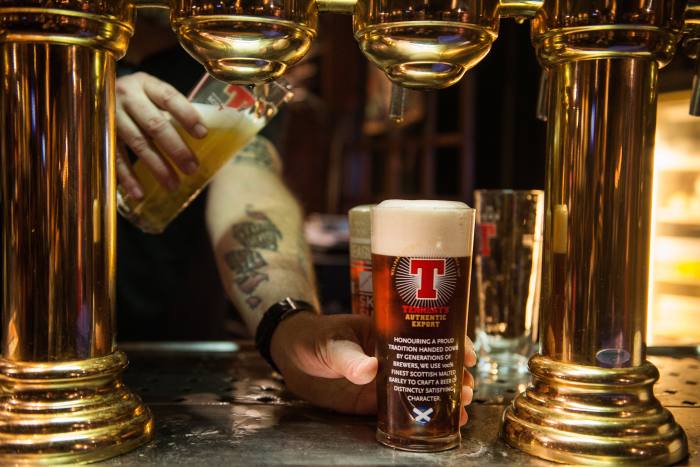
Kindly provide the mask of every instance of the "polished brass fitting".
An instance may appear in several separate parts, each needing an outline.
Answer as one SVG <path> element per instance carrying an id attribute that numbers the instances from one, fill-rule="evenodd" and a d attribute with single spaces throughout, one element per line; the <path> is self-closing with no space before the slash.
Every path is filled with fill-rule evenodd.
<path id="1" fill-rule="evenodd" d="M 535 383 L 505 411 L 503 432 L 507 442 L 534 455 L 561 462 L 608 463 L 673 463 L 688 454 L 684 433 L 653 397 L 654 368 L 646 362 L 645 343 L 653 151 L 658 69 L 671 59 L 683 33 L 694 55 L 700 33 L 699 1 L 650 0 L 645 2 L 467 0 L 242 0 L 235 2 L 208 0 L 0 0 L 0 54 L 4 71 L 0 99 L 0 172 L 4 266 L 2 356 L 0 365 L 0 459 L 7 462 L 84 461 L 102 459 L 128 450 L 152 437 L 151 413 L 120 382 L 125 359 L 114 347 L 115 188 L 114 171 L 115 61 L 126 52 L 137 8 L 170 8 L 172 24 L 183 46 L 217 78 L 237 82 L 260 82 L 277 78 L 305 55 L 316 35 L 319 10 L 353 14 L 354 33 L 364 54 L 396 83 L 413 88 L 442 88 L 455 83 L 487 54 L 498 35 L 500 17 L 532 18 L 532 39 L 547 77 L 542 107 L 548 121 L 548 167 L 541 326 L 541 354 L 530 361 Z"/>
<path id="2" fill-rule="evenodd" d="M 68 463 L 99 460 L 123 453 L 151 439 L 153 429 L 150 411 L 120 380 L 127 358 L 115 349 L 114 300 L 115 258 L 115 181 L 114 177 L 116 60 L 124 54 L 133 31 L 134 6 L 125 0 L 103 1 L 0 0 L 0 53 L 3 75 L 0 91 L 0 171 L 3 262 L 2 353 L 0 357 L 0 462 L 4 464 L 53 462 Z"/>
<path id="3" fill-rule="evenodd" d="M 347 14 L 353 14 L 358 0 L 316 0 L 317 5 L 320 12 L 325 12 Z"/>
<path id="4" fill-rule="evenodd" d="M 474 1 L 470 0 L 404 1 L 359 0 L 355 8 L 353 27 L 361 49 L 367 58 L 385 72 L 392 81 L 404 87 L 423 89 L 438 89 L 447 87 L 459 81 L 467 71 L 481 61 L 489 51 L 498 34 L 499 22 L 497 12 L 499 4 L 497 0 Z"/>
<path id="5" fill-rule="evenodd" d="M 522 19 L 534 16 L 536 13 L 542 6 L 544 2 L 543 0 L 499 0 L 498 11 L 499 16 L 503 18 L 508 17 L 512 17 L 518 19 Z"/>
<path id="6" fill-rule="evenodd" d="M 76 45 L 110 51 L 117 60 L 126 53 L 128 42 L 134 31 L 133 24 L 135 9 L 130 0 L 115 0 L 110 2 L 71 0 L 60 1 L 60 7 L 54 2 L 43 0 L 1 0 L 0 5 L 0 43 L 31 43 L 44 42 L 54 44 Z"/>
<path id="7" fill-rule="evenodd" d="M 546 209 L 541 308 L 540 353 L 529 361 L 534 383 L 505 410 L 502 433 L 509 444 L 537 456 L 560 463 L 671 465 L 688 455 L 686 434 L 652 395 L 657 372 L 647 360 L 645 347 L 654 143 L 658 72 L 673 56 L 682 33 L 685 2 L 656 0 L 643 3 L 617 1 L 607 2 L 547 0 L 531 21 L 533 43 L 546 73 L 547 162 Z"/>
<path id="8" fill-rule="evenodd" d="M 277 79 L 291 66 L 298 62 L 308 51 L 316 35 L 318 11 L 314 0 L 243 0 L 235 2 L 221 2 L 217 0 L 173 0 L 171 12 L 171 22 L 182 46 L 214 76 L 223 81 L 239 83 L 258 83 Z"/>
<path id="9" fill-rule="evenodd" d="M 667 410 L 663 408 L 653 394 L 653 385 L 658 379 L 658 370 L 648 361 L 637 367 L 619 368 L 605 368 L 565 363 L 537 355 L 530 360 L 533 383 L 504 414 L 504 435 L 508 442 L 538 457 L 575 465 L 626 465 L 634 463 L 644 463 L 648 465 L 664 465 L 681 461 L 687 454 L 687 440 L 684 433 Z"/>

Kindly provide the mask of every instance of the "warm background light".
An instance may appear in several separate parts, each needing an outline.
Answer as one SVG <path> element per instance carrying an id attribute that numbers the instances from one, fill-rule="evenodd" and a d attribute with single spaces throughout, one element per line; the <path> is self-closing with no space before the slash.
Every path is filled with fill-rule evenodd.
<path id="1" fill-rule="evenodd" d="M 648 344 L 660 346 L 671 345 L 700 345 L 700 119 L 688 115 L 689 91 L 661 94 L 658 108 L 655 158 L 653 227 L 648 330 Z"/>

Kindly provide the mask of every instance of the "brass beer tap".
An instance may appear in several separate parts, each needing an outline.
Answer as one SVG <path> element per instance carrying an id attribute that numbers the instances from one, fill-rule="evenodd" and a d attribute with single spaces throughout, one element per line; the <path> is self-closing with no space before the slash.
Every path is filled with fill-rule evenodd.
<path id="1" fill-rule="evenodd" d="M 531 18 L 532 40 L 547 77 L 540 112 L 548 120 L 548 163 L 540 353 L 529 362 L 535 382 L 504 413 L 503 435 L 509 444 L 537 456 L 566 463 L 673 463 L 688 455 L 685 433 L 653 396 L 652 386 L 659 373 L 645 358 L 645 338 L 654 133 L 658 69 L 671 59 L 681 38 L 695 55 L 700 34 L 700 1 L 430 0 L 0 0 L 0 51 L 4 71 L 0 96 L 0 163 L 4 277 L 0 379 L 0 462 L 91 462 L 125 452 L 151 439 L 153 424 L 149 410 L 120 381 L 127 358 L 115 348 L 114 317 L 115 219 L 115 63 L 127 50 L 138 8 L 170 8 L 172 26 L 184 48 L 216 77 L 231 82 L 257 83 L 276 79 L 305 55 L 316 36 L 319 11 L 353 14 L 353 32 L 363 53 L 397 85 L 418 89 L 440 89 L 456 83 L 487 54 L 497 37 L 500 17 Z M 700 114 L 700 86 L 696 82 L 692 112 Z"/>
<path id="2" fill-rule="evenodd" d="M 663 1 L 640 2 L 544 1 L 531 22 L 533 44 L 546 74 L 544 114 L 548 123 L 547 144 L 548 152 L 540 341 L 540 352 L 529 361 L 534 383 L 504 412 L 502 432 L 508 444 L 545 459 L 574 464 L 673 464 L 688 455 L 686 434 L 652 394 L 659 372 L 647 361 L 645 344 L 654 144 L 658 70 L 672 59 L 684 27 L 685 2 Z"/>
<path id="3" fill-rule="evenodd" d="M 0 159 L 3 264 L 2 351 L 0 362 L 0 463 L 67 463 L 105 459 L 129 450 L 151 439 L 153 427 L 150 411 L 120 380 L 127 362 L 125 355 L 114 348 L 115 206 L 114 150 L 115 146 L 115 62 L 124 54 L 133 31 L 134 6 L 125 0 L 87 2 L 80 0 L 47 1 L 31 0 L 1 0 L 0 5 L 0 49 L 3 79 L 0 94 Z"/>

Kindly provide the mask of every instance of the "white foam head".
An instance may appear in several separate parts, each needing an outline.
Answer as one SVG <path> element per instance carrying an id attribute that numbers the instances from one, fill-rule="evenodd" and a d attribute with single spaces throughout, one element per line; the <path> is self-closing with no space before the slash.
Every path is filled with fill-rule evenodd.
<path id="1" fill-rule="evenodd" d="M 386 200 L 372 209 L 372 232 L 371 239 L 372 253 L 388 256 L 463 257 L 472 256 L 475 211 L 464 203 L 451 201 L 423 200 Z"/>
<path id="2" fill-rule="evenodd" d="M 240 110 L 211 104 L 194 103 L 193 105 L 200 114 L 205 125 L 210 129 L 226 129 L 235 128 L 244 131 L 248 128 L 246 125 L 256 128 L 264 124 L 264 119 L 253 112 Z"/>

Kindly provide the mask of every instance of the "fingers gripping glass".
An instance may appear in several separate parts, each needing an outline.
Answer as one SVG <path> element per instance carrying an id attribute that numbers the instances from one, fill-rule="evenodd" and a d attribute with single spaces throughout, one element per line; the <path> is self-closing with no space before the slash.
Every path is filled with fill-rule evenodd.
<path id="1" fill-rule="evenodd" d="M 158 181 L 149 167 L 140 159 L 133 164 L 133 171 L 142 188 L 143 197 L 139 199 L 132 198 L 120 185 L 117 195 L 119 213 L 146 233 L 162 233 L 173 219 L 194 200 L 222 166 L 254 138 L 277 113 L 280 106 L 292 97 L 286 81 L 280 80 L 252 88 L 224 83 L 206 75 L 193 90 L 189 97 L 208 130 L 208 135 L 202 139 L 195 138 L 173 118 L 169 119 L 179 135 L 197 157 L 200 166 L 191 176 L 181 172 L 162 148 L 155 146 L 163 160 L 179 177 L 180 183 L 176 190 L 170 192 Z"/>
<path id="2" fill-rule="evenodd" d="M 443 201 L 417 201 L 389 200 L 372 209 L 371 241 L 375 323 L 377 335 L 376 352 L 379 363 L 377 383 L 378 427 L 376 437 L 381 443 L 398 449 L 427 452 L 439 451 L 457 447 L 460 442 L 459 422 L 460 417 L 467 315 L 474 221 L 474 210 L 462 203 Z"/>

